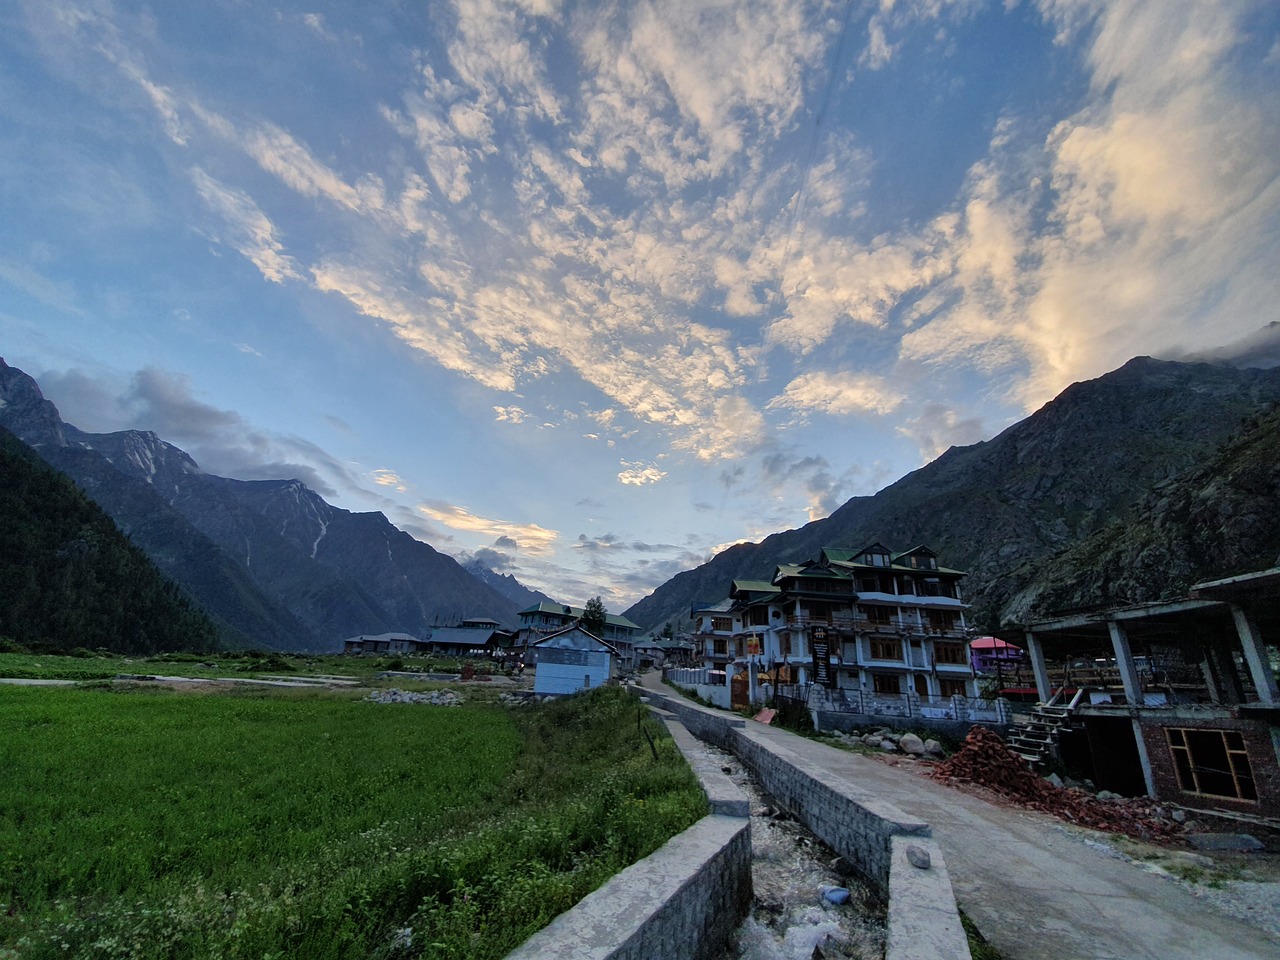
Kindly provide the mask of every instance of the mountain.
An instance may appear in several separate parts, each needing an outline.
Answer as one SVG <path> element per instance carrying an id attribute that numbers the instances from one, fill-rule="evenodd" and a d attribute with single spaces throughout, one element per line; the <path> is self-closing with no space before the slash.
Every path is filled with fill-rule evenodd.
<path id="1" fill-rule="evenodd" d="M 544 602 L 556 602 L 546 594 L 527 587 L 511 574 L 502 575 L 494 571 L 477 558 L 463 565 L 463 569 L 473 576 L 487 584 L 515 604 L 518 610 Z"/>
<path id="2" fill-rule="evenodd" d="M 0 422 L 28 441 L 42 457 L 76 481 L 164 571 L 190 592 L 237 643 L 288 649 L 333 649 L 342 638 L 359 634 L 399 631 L 423 636 L 433 624 L 481 615 L 514 625 L 517 604 L 461 568 L 456 561 L 394 527 L 382 513 L 355 513 L 332 506 L 298 480 L 242 481 L 205 474 L 185 452 L 146 431 L 88 434 L 64 422 L 30 377 L 0 361 Z"/>
<path id="3" fill-rule="evenodd" d="M 1110 523 L 1086 539 L 1051 556 L 1019 566 L 1000 579 L 987 594 L 1006 619 L 1023 622 L 1059 611 L 1147 601 L 1181 599 L 1194 583 L 1280 566 L 1280 410 L 1272 410 L 1248 421 L 1213 457 L 1147 492 L 1127 518 Z"/>
<path id="4" fill-rule="evenodd" d="M 1161 361 L 1143 357 L 1095 380 L 1073 384 L 1038 411 L 988 441 L 952 450 L 872 496 L 851 499 L 825 519 L 751 543 L 733 546 L 694 570 L 681 573 L 629 609 L 625 615 L 649 630 L 670 620 L 687 621 L 691 604 L 725 597 L 733 578 L 768 579 L 778 563 L 810 560 L 825 546 L 859 547 L 877 540 L 900 550 L 924 543 L 935 550 L 944 564 L 969 571 L 963 586 L 977 625 L 991 630 L 1014 595 L 1000 582 L 1011 572 L 1080 542 L 1115 522 L 1135 518 L 1146 493 L 1210 461 L 1233 435 L 1280 401 L 1280 370 L 1241 369 L 1223 365 Z"/>
<path id="5" fill-rule="evenodd" d="M 0 635 L 24 645 L 48 646 L 61 650 L 100 648 L 126 653 L 152 653 L 169 650 L 211 650 L 217 646 L 218 628 L 121 533 L 111 519 L 64 475 L 47 465 L 30 447 L 0 426 Z"/>

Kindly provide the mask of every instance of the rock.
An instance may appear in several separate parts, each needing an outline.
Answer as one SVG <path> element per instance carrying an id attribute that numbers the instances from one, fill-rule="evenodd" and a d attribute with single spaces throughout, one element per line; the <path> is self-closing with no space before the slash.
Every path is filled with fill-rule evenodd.
<path id="1" fill-rule="evenodd" d="M 941 757 L 945 756 L 945 752 L 940 742 L 931 738 L 924 741 L 925 754 L 932 757 Z"/>
<path id="2" fill-rule="evenodd" d="M 1189 834 L 1185 837 L 1195 849 L 1215 851 L 1238 851 L 1253 852 L 1264 849 L 1265 845 L 1255 837 L 1243 834 L 1225 834 L 1204 833 L 1200 834 Z"/>
<path id="3" fill-rule="evenodd" d="M 862 742 L 868 747 L 877 748 L 881 746 L 882 740 L 878 735 L 868 734 L 862 738 Z"/>
<path id="4" fill-rule="evenodd" d="M 1063 781 L 1056 773 L 1051 773 L 1043 779 L 1052 786 L 1060 789 L 1064 787 Z"/>
<path id="5" fill-rule="evenodd" d="M 883 739 L 879 745 L 879 749 L 886 752 L 898 752 L 899 750 L 898 744 L 888 739 Z"/>
<path id="6" fill-rule="evenodd" d="M 1173 810 L 1171 814 L 1171 819 L 1177 823 L 1185 823 L 1187 819 L 1187 814 L 1181 810 Z"/>
<path id="7" fill-rule="evenodd" d="M 1118 794 L 1111 791 L 1104 790 L 1097 792 L 1096 797 L 1099 801 L 1108 802 L 1123 802 L 1125 798 Z"/>
<path id="8" fill-rule="evenodd" d="M 915 756 L 921 756 L 925 754 L 925 745 L 922 739 L 914 733 L 906 733 L 901 736 L 898 743 L 899 748 L 906 753 Z"/>
<path id="9" fill-rule="evenodd" d="M 931 856 L 927 851 L 915 844 L 910 844 L 906 849 L 906 856 L 910 864 L 919 869 L 931 869 Z"/>

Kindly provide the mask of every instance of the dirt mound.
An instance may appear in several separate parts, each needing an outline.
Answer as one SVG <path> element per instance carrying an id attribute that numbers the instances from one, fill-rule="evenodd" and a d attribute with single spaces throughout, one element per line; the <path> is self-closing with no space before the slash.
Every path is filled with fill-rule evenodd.
<path id="1" fill-rule="evenodd" d="M 1157 802 L 1144 798 L 1104 800 L 1076 788 L 1057 787 L 1040 776 L 993 731 L 981 726 L 973 726 L 958 752 L 933 768 L 929 775 L 940 781 L 959 781 L 976 784 L 996 792 L 1019 806 L 1054 815 L 1064 820 L 1097 830 L 1125 835 L 1145 840 L 1179 840 L 1183 833 L 1183 826 L 1165 817 Z"/>

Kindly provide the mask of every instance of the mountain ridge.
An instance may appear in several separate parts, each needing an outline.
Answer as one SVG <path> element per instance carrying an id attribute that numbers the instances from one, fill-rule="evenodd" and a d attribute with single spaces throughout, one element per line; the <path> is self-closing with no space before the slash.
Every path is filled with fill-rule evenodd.
<path id="1" fill-rule="evenodd" d="M 483 615 L 514 626 L 516 603 L 468 572 L 453 559 L 393 526 L 381 512 L 355 513 L 330 504 L 297 479 L 242 481 L 205 473 L 187 453 L 146 430 L 91 434 L 65 423 L 31 377 L 0 360 L 0 420 L 26 441 L 49 463 L 73 477 L 162 568 L 208 610 L 234 643 L 279 648 L 332 649 L 346 636 L 397 631 L 423 635 L 436 623 Z"/>
<path id="2" fill-rule="evenodd" d="M 1280 401 L 1280 369 L 1244 369 L 1217 364 L 1170 362 L 1140 356 L 1102 377 L 1072 384 L 1041 408 L 989 440 L 952 449 L 869 497 L 854 497 L 824 519 L 747 544 L 734 545 L 701 566 L 677 575 L 626 611 L 627 616 L 647 629 L 688 619 L 690 603 L 722 599 L 734 578 L 769 579 L 776 564 L 814 558 L 823 546 L 859 547 L 877 540 L 897 550 L 925 543 L 936 551 L 944 564 L 968 571 L 964 587 L 977 624 L 991 630 L 1001 618 L 991 586 L 1005 573 L 1084 539 L 1128 512 L 1151 485 L 1173 478 L 1213 453 L 1252 416 Z"/>

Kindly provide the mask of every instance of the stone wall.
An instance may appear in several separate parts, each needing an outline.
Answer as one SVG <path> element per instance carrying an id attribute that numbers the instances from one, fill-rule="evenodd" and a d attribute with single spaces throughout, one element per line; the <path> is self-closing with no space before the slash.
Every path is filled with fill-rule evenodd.
<path id="1" fill-rule="evenodd" d="M 749 908 L 751 899 L 751 853 L 749 820 L 712 814 L 677 836 L 645 860 L 626 868 L 507 956 L 507 960 L 710 960 L 719 955 Z"/>
<path id="2" fill-rule="evenodd" d="M 880 800 L 851 781 L 785 750 L 774 732 L 739 717 L 711 711 L 673 694 L 647 690 L 645 695 L 678 718 L 691 733 L 737 755 L 754 773 L 763 788 L 810 830 L 879 886 L 890 900 L 886 960 L 968 960 L 970 954 L 941 850 L 932 838 L 929 825 Z"/>

